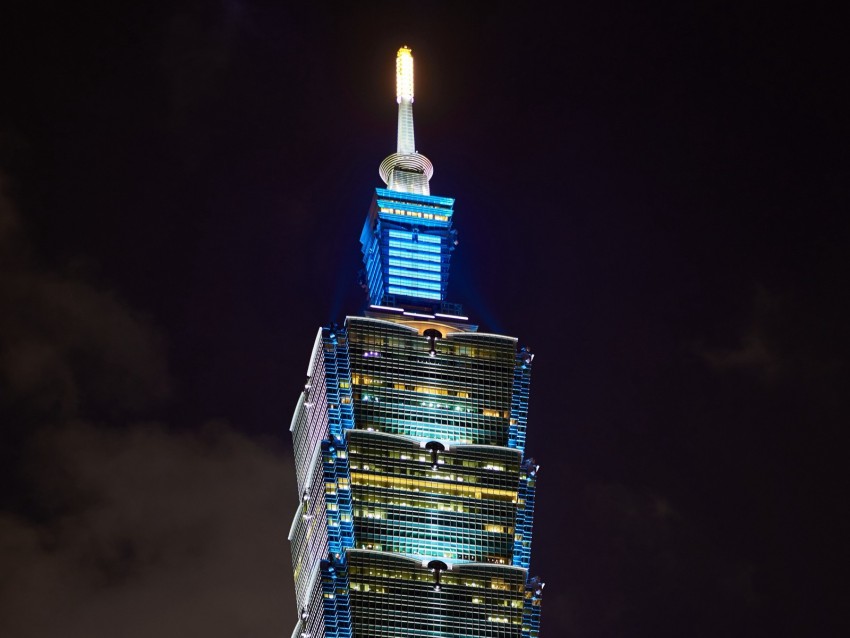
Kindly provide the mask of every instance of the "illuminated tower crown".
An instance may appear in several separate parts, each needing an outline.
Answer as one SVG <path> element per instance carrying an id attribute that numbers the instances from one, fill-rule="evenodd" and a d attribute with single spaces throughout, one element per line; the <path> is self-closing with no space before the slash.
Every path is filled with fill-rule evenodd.
<path id="1" fill-rule="evenodd" d="M 389 190 L 424 195 L 429 195 L 429 181 L 433 175 L 433 166 L 427 158 L 416 151 L 412 107 L 414 96 L 413 58 L 411 50 L 406 46 L 399 49 L 396 60 L 396 91 L 398 106 L 398 120 L 397 151 L 385 159 L 379 167 L 379 174 Z"/>
<path id="2" fill-rule="evenodd" d="M 380 165 L 379 174 L 387 185 L 386 189 L 377 189 L 360 239 L 365 267 L 361 275 L 361 283 L 366 290 L 371 304 L 381 306 L 426 308 L 429 312 L 460 313 L 460 307 L 455 304 L 447 304 L 445 298 L 448 282 L 451 253 L 457 243 L 456 232 L 452 228 L 454 198 L 430 196 L 429 181 L 433 174 L 433 165 L 425 156 L 416 152 L 412 108 L 414 99 L 413 58 L 410 48 L 402 47 L 396 55 L 396 94 L 398 105 L 397 151 L 386 158 Z"/>

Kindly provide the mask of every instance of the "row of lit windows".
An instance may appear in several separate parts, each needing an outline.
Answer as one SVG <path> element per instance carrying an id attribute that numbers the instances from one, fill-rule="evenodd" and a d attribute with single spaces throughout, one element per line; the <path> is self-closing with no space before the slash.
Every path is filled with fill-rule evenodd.
<path id="1" fill-rule="evenodd" d="M 427 342 L 419 344 L 416 350 L 404 351 L 382 348 L 367 350 L 359 354 L 355 352 L 352 358 L 352 371 L 382 377 L 389 380 L 407 383 L 445 386 L 452 389 L 469 391 L 478 388 L 488 391 L 501 390 L 506 393 L 513 393 L 513 370 L 492 360 L 474 360 L 444 356 L 440 349 L 440 342 L 435 343 L 436 357 L 430 357 L 430 347 Z M 427 362 L 427 366 L 423 366 L 421 362 Z"/>
<path id="2" fill-rule="evenodd" d="M 402 259 L 391 258 L 387 259 L 390 268 L 396 267 L 400 268 L 415 269 L 418 271 L 427 271 L 440 273 L 443 270 L 443 266 L 439 264 L 418 262 Z"/>
<path id="3" fill-rule="evenodd" d="M 390 238 L 408 240 L 416 242 L 417 241 L 429 244 L 441 244 L 442 238 L 438 235 L 433 235 L 421 232 L 413 232 L 391 229 L 387 231 Z"/>
<path id="4" fill-rule="evenodd" d="M 460 398 L 469 398 L 469 394 L 467 391 L 453 390 L 438 387 L 401 383 L 375 378 L 371 376 L 359 373 L 353 373 L 351 379 L 355 385 L 375 385 L 387 387 L 391 387 L 398 390 L 404 390 L 427 394 L 453 396 Z"/>
<path id="5" fill-rule="evenodd" d="M 483 414 L 482 410 L 471 407 L 453 405 L 438 401 L 414 401 L 404 400 L 398 401 L 385 395 L 383 399 L 376 394 L 364 393 L 362 397 L 355 397 L 355 412 L 356 422 L 360 429 L 379 423 L 404 420 L 414 424 L 428 423 L 438 425 L 453 425 L 477 428 L 495 432 L 506 432 L 505 425 L 509 422 L 506 417 Z"/>
<path id="6" fill-rule="evenodd" d="M 443 276 L 439 273 L 429 272 L 425 272 L 417 270 L 413 270 L 408 268 L 398 268 L 391 266 L 389 269 L 390 283 L 393 283 L 391 279 L 395 276 L 406 277 L 435 282 L 439 282 L 443 281 Z"/>
<path id="7" fill-rule="evenodd" d="M 437 355 L 458 357 L 457 363 L 471 366 L 474 362 L 467 359 L 502 360 L 501 369 L 512 375 L 515 364 L 515 359 L 512 352 L 494 351 L 489 348 L 459 343 L 456 342 L 456 337 L 449 340 L 442 340 L 436 342 Z M 400 353 L 419 353 L 428 343 L 427 338 L 419 337 L 402 341 L 385 335 L 377 335 L 356 339 L 352 336 L 352 347 L 365 346 L 369 348 L 377 348 Z"/>
<path id="8" fill-rule="evenodd" d="M 357 384 L 382 387 L 465 398 L 477 395 L 470 392 L 478 389 L 480 395 L 492 400 L 494 395 L 506 402 L 511 394 L 512 384 L 507 374 L 501 377 L 468 368 L 457 369 L 454 365 L 450 370 L 430 370 L 424 371 L 412 361 L 395 359 L 391 357 L 384 359 L 386 353 L 372 350 L 364 353 L 362 357 L 364 361 L 356 363 L 352 372 L 352 377 Z M 422 356 L 421 352 L 415 356 Z"/>
<path id="9" fill-rule="evenodd" d="M 399 396 L 382 392 L 364 393 L 355 392 L 354 397 L 355 401 L 361 400 L 366 403 L 382 403 L 381 395 L 383 394 L 383 412 L 394 410 L 398 412 L 408 411 L 412 408 L 428 408 L 434 410 L 444 410 L 454 413 L 474 414 L 489 417 L 496 417 L 500 419 L 508 419 L 511 413 L 507 410 L 495 410 L 491 408 L 479 408 L 467 405 L 459 405 L 455 403 L 444 403 L 440 401 L 421 401 L 411 400 L 403 395 Z M 357 405 L 361 410 L 369 410 L 373 414 L 378 408 L 374 406 Z M 449 422 L 454 423 L 458 419 L 453 419 Z M 350 401 L 343 400 L 343 403 L 350 403 Z M 428 419 L 434 418 L 429 414 Z M 515 425 L 515 422 L 510 424 Z"/>
<path id="10" fill-rule="evenodd" d="M 491 543 L 483 542 L 477 539 L 471 539 L 467 542 L 462 542 L 455 540 L 446 540 L 412 539 L 404 537 L 388 535 L 368 535 L 363 537 L 358 537 L 357 548 L 391 552 L 395 554 L 402 554 L 420 556 L 441 557 L 451 561 L 459 560 L 480 563 L 486 562 L 499 565 L 507 565 L 511 559 L 511 549 L 507 543 Z"/>
<path id="11" fill-rule="evenodd" d="M 371 488 L 363 486 L 356 486 L 351 499 L 356 502 L 360 501 L 373 505 L 377 504 L 403 508 L 413 508 L 418 510 L 429 509 L 438 511 L 490 517 L 494 520 L 500 520 L 506 517 L 513 519 L 513 509 L 512 505 L 497 501 L 464 502 L 439 495 L 421 493 L 415 494 L 398 495 L 391 492 L 378 491 L 382 488 Z M 447 502 L 439 502 L 441 498 Z"/>
<path id="12" fill-rule="evenodd" d="M 427 243 L 423 243 L 413 240 L 404 240 L 391 238 L 388 244 L 391 249 L 396 248 L 403 250 L 408 250 L 423 253 L 438 254 L 442 252 L 442 248 L 439 244 Z"/>
<path id="13" fill-rule="evenodd" d="M 506 471 L 506 466 L 502 464 L 498 464 L 489 459 L 481 460 L 475 460 L 447 457 L 443 452 L 437 460 L 438 465 L 461 467 L 473 469 L 483 469 L 489 471 L 493 471 L 502 472 Z M 373 457 L 392 459 L 407 461 L 425 462 L 430 463 L 431 459 L 429 455 L 423 454 L 415 454 L 407 453 L 396 450 L 377 448 L 383 453 L 376 455 L 374 449 L 367 449 L 366 454 Z M 359 448 L 352 447 L 350 450 L 351 454 L 360 454 Z M 350 467 L 358 469 L 353 463 Z M 363 469 L 371 469 L 364 465 Z"/>
<path id="14" fill-rule="evenodd" d="M 396 554 L 424 555 L 431 557 L 440 557 L 451 561 L 462 560 L 473 562 L 487 562 L 500 565 L 506 565 L 509 561 L 507 548 L 502 548 L 504 556 L 492 556 L 484 559 L 480 553 L 483 549 L 480 543 L 472 543 L 464 544 L 447 542 L 443 543 L 410 540 L 404 539 L 394 539 L 390 537 L 378 537 L 369 541 L 359 542 L 356 548 L 380 551 L 387 551 Z M 501 548 L 493 547 L 496 551 Z"/>
<path id="15" fill-rule="evenodd" d="M 495 599 L 487 599 L 481 596 L 472 596 L 466 599 L 473 604 L 482 605 L 489 605 L 495 607 L 508 607 L 517 609 L 521 609 L 524 605 L 524 601 L 517 599 Z M 369 592 L 379 594 L 396 593 L 393 588 L 389 589 L 382 585 L 376 585 L 364 582 L 350 581 L 349 586 L 350 590 L 365 593 Z M 503 622 L 508 622 L 508 618 L 503 618 Z"/>
<path id="16" fill-rule="evenodd" d="M 511 490 L 490 488 L 460 483 L 447 483 L 430 480 L 411 479 L 394 476 L 368 474 L 361 472 L 351 472 L 351 479 L 354 484 L 376 487 L 386 487 L 390 489 L 417 492 L 422 491 L 466 498 L 485 499 L 495 499 L 517 503 L 517 490 Z M 339 479 L 340 489 L 343 489 L 341 482 L 347 479 Z"/>
<path id="17" fill-rule="evenodd" d="M 435 263 L 443 263 L 447 258 L 439 254 L 427 254 L 400 249 L 388 248 L 388 256 L 391 258 L 400 258 Z"/>
<path id="18" fill-rule="evenodd" d="M 352 500 L 372 504 L 382 504 L 423 509 L 438 509 L 437 505 L 442 499 L 449 503 L 457 503 L 459 513 L 494 516 L 494 520 L 500 520 L 507 511 L 512 519 L 514 510 L 513 505 L 525 505 L 524 499 L 518 498 L 514 501 L 488 499 L 480 501 L 459 502 L 449 498 L 451 495 L 418 491 L 413 491 L 402 494 L 395 494 L 391 492 L 386 492 L 386 487 L 382 485 L 376 485 L 355 484 Z"/>
<path id="19" fill-rule="evenodd" d="M 421 298 L 438 301 L 442 299 L 442 294 L 437 292 L 430 292 L 423 290 L 416 290 L 414 289 L 390 285 L 388 289 L 389 294 Z"/>
<path id="20" fill-rule="evenodd" d="M 504 420 L 495 421 L 490 417 L 485 417 L 476 411 L 458 410 L 450 410 L 441 407 L 440 402 L 421 402 L 426 405 L 412 406 L 402 404 L 374 401 L 358 402 L 355 407 L 355 419 L 359 429 L 404 434 L 408 433 L 413 436 L 424 436 L 420 434 L 414 434 L 414 429 L 423 432 L 434 432 L 431 438 L 471 443 L 492 444 L 507 437 L 507 431 Z M 437 432 L 459 431 L 468 430 L 462 438 L 440 436 Z M 486 433 L 487 441 L 477 438 L 480 433 Z M 469 436 L 476 436 L 474 440 Z"/>
<path id="21" fill-rule="evenodd" d="M 518 573 L 514 583 L 500 576 L 476 576 L 475 571 L 480 573 L 481 569 L 467 569 L 456 571 L 444 571 L 441 576 L 441 582 L 447 585 L 452 585 L 501 591 L 511 591 L 512 588 L 519 593 L 524 593 L 524 585 L 520 580 L 523 576 Z M 433 582 L 433 575 L 430 570 L 415 570 L 394 568 L 387 565 L 374 564 L 359 566 L 353 559 L 348 569 L 349 576 L 363 575 L 372 578 L 398 579 L 409 581 L 420 581 Z M 380 563 L 375 560 L 370 560 L 369 563 Z M 362 557 L 356 557 L 361 560 L 369 560 Z"/>
<path id="22" fill-rule="evenodd" d="M 411 517 L 404 519 L 373 514 L 365 516 L 355 516 L 357 530 L 367 530 L 370 534 L 393 535 L 401 535 L 403 540 L 430 540 L 441 539 L 455 543 L 473 543 L 479 545 L 485 542 L 490 544 L 495 543 L 501 545 L 506 538 L 514 538 L 507 533 L 514 531 L 512 526 L 488 523 L 483 525 L 479 520 L 470 526 L 458 525 L 458 521 L 440 517 Z"/>
<path id="23" fill-rule="evenodd" d="M 396 465 L 387 466 L 371 463 L 352 463 L 349 467 L 353 470 L 362 470 L 377 474 L 387 474 L 397 476 L 401 476 L 425 478 L 436 481 L 455 481 L 475 485 L 483 483 L 494 485 L 512 486 L 516 484 L 516 478 L 509 475 L 496 475 L 491 472 L 484 472 L 480 474 L 471 472 L 460 475 L 451 471 L 451 466 L 440 468 L 441 460 L 437 460 L 438 469 L 434 470 L 431 465 L 426 466 Z"/>
<path id="24" fill-rule="evenodd" d="M 403 379 L 404 365 L 401 370 L 394 368 L 384 369 L 385 367 L 382 362 L 377 364 L 357 366 L 358 370 L 352 372 L 351 381 L 356 385 L 368 385 L 420 393 L 456 397 L 460 399 L 470 399 L 469 386 L 485 386 L 487 396 L 492 397 L 494 393 L 507 394 L 509 390 L 508 383 L 498 383 L 492 380 L 488 383 L 483 379 L 465 378 L 466 389 L 462 390 L 457 388 L 428 385 L 422 385 L 421 380 L 423 375 L 417 375 L 412 384 Z M 341 381 L 339 387 L 348 389 L 349 385 L 347 381 Z M 428 375 L 429 380 L 433 379 L 434 375 Z M 441 381 L 444 375 L 439 375 Z M 376 372 L 380 376 L 373 376 Z M 389 380 L 386 376 L 390 376 Z"/>
<path id="25" fill-rule="evenodd" d="M 388 214 L 419 218 L 440 221 L 448 221 L 448 216 L 437 214 L 418 212 L 420 211 L 412 211 L 400 209 L 381 207 L 380 212 Z"/>
<path id="26" fill-rule="evenodd" d="M 503 374 L 513 379 L 515 364 L 513 357 L 509 359 L 500 353 L 491 353 L 487 356 L 487 351 L 479 348 L 454 343 L 450 340 L 443 339 L 435 341 L 436 356 L 447 359 L 437 361 L 441 364 L 450 362 L 452 367 L 462 366 L 464 368 L 490 373 Z M 389 355 L 398 356 L 418 356 L 423 349 L 427 350 L 431 347 L 428 338 L 420 338 L 401 344 L 387 343 L 388 339 L 380 338 L 374 338 L 367 341 L 352 344 L 352 352 L 355 357 L 361 348 L 365 350 L 379 350 Z"/>
<path id="27" fill-rule="evenodd" d="M 388 278 L 389 290 L 398 289 L 399 287 L 417 291 L 416 296 L 423 296 L 428 291 L 441 291 L 444 285 L 438 281 L 434 282 L 425 281 L 421 280 L 395 276 L 391 274 Z M 401 292 L 394 293 L 390 294 L 406 294 Z"/>
<path id="28" fill-rule="evenodd" d="M 446 211 L 451 212 L 455 200 L 453 198 L 429 195 L 423 195 L 411 193 L 407 193 L 401 194 L 390 189 L 378 188 L 376 190 L 377 196 L 381 198 L 377 200 L 379 205 L 393 204 L 412 205 L 422 208 L 426 208 Z"/>
<path id="29" fill-rule="evenodd" d="M 451 440 L 458 444 L 472 444 L 486 442 L 486 436 L 493 436 L 489 431 L 476 429 L 471 432 L 469 427 L 462 425 L 449 425 L 430 423 L 414 423 L 393 419 L 391 423 L 380 425 L 375 423 L 366 426 L 365 431 L 372 432 L 379 432 L 397 435 L 433 439 Z M 466 437 L 480 435 L 476 440 Z"/>
<path id="30" fill-rule="evenodd" d="M 467 392 L 473 397 L 485 398 L 491 402 L 498 401 L 508 405 L 512 394 L 512 380 L 509 375 L 490 370 L 483 370 L 468 366 L 457 366 L 450 362 L 446 365 L 438 358 L 430 357 L 427 350 L 422 351 L 400 358 L 384 351 L 371 350 L 364 353 L 359 361 L 352 363 L 352 373 L 368 375 L 380 380 L 376 385 L 380 387 L 390 387 L 386 384 L 419 385 L 441 387 L 458 392 Z M 417 364 L 419 360 L 428 362 L 427 369 Z"/>
<path id="31" fill-rule="evenodd" d="M 382 325 L 377 327 L 360 323 L 350 320 L 350 338 L 352 344 L 361 344 L 372 347 L 379 346 L 414 349 L 416 343 L 424 340 L 420 335 L 407 332 L 390 332 L 391 327 Z M 495 342 L 476 337 L 476 343 L 464 342 L 464 337 L 459 335 L 448 341 L 437 342 L 442 346 L 451 347 L 454 351 L 446 353 L 472 358 L 500 359 L 512 368 L 515 364 L 516 358 L 515 348 L 512 344 L 501 339 Z"/>
<path id="32" fill-rule="evenodd" d="M 467 444 L 504 445 L 506 438 L 502 432 L 496 431 L 491 427 L 479 428 L 470 423 L 451 423 L 437 419 L 418 421 L 411 419 L 384 418 L 382 423 L 373 422 L 365 426 L 364 431 L 376 432 L 430 439 L 451 440 L 458 444 Z M 358 421 L 362 420 L 358 416 Z"/>
<path id="33" fill-rule="evenodd" d="M 398 411 L 418 407 L 445 410 L 454 413 L 479 414 L 486 417 L 494 417 L 502 419 L 508 419 L 510 414 L 508 410 L 497 410 L 490 408 L 477 408 L 470 406 L 451 404 L 438 401 L 412 401 L 401 398 L 390 396 L 391 402 L 384 400 L 385 410 L 394 409 Z M 381 403 L 381 398 L 379 394 L 357 392 L 354 396 L 355 401 L 360 400 L 367 402 Z M 351 402 L 350 397 L 345 397 L 342 402 L 346 404 Z M 511 418 L 510 424 L 515 426 L 516 420 Z M 367 409 L 364 405 L 363 409 Z"/>
<path id="34" fill-rule="evenodd" d="M 505 465 L 496 465 L 483 461 L 473 461 L 460 459 L 444 458 L 439 458 L 436 465 L 444 465 L 448 468 L 453 466 L 487 470 L 491 472 L 505 472 Z M 415 458 L 408 454 L 396 451 L 389 451 L 378 458 L 398 459 L 400 461 L 416 461 L 420 463 L 431 463 L 431 457 L 423 454 L 418 454 Z M 364 464 L 362 469 L 366 470 L 383 471 L 377 466 L 372 466 Z M 353 469 L 360 469 L 360 465 L 350 464 Z M 472 478 L 470 483 L 476 483 L 478 479 Z M 391 471 L 399 471 L 397 466 Z M 454 480 L 453 473 L 450 478 Z"/>
<path id="35" fill-rule="evenodd" d="M 446 525 L 439 519 L 428 522 L 390 520 L 358 517 L 356 523 L 359 538 L 372 537 L 379 537 L 406 544 L 418 541 L 442 542 L 471 547 L 506 547 L 506 541 L 511 538 L 504 530 L 514 528 L 502 525 L 486 525 L 485 527 L 496 531 L 490 532 L 477 529 Z"/>
<path id="36" fill-rule="evenodd" d="M 442 508 L 415 508 L 408 510 L 390 509 L 389 511 L 379 507 L 359 506 L 354 508 L 354 517 L 373 520 L 425 524 L 430 524 L 434 519 L 434 511 L 444 513 L 436 519 L 441 526 L 461 526 L 465 529 L 470 531 L 475 527 L 480 527 L 484 532 L 512 534 L 515 530 L 512 526 L 499 523 L 488 523 L 487 520 L 499 520 L 512 519 L 507 511 L 498 517 L 494 512 L 486 512 L 490 515 L 473 519 L 447 506 Z M 375 505 L 370 501 L 365 501 L 370 505 Z"/>
<path id="37" fill-rule="evenodd" d="M 447 470 L 462 467 L 471 470 L 485 470 L 488 476 L 493 472 L 507 472 L 510 466 L 510 472 L 519 472 L 519 466 L 512 463 L 508 467 L 504 458 L 497 460 L 481 455 L 485 458 L 468 458 L 452 457 L 457 452 L 441 452 L 436 464 Z M 409 451 L 405 452 L 375 444 L 375 447 L 368 447 L 363 450 L 363 460 L 364 466 L 367 461 L 389 459 L 401 461 L 411 461 L 415 463 L 431 463 L 431 455 L 423 453 Z M 358 447 L 350 450 L 351 454 L 358 455 L 362 453 Z M 470 454 L 470 448 L 461 448 L 466 454 Z M 392 467 L 404 466 L 408 464 L 396 464 Z"/>
<path id="38" fill-rule="evenodd" d="M 425 450 L 417 446 L 412 448 L 410 442 L 393 438 L 367 435 L 357 429 L 349 433 L 349 444 L 348 451 L 339 450 L 335 453 L 341 458 L 350 454 L 373 458 L 377 457 L 410 460 L 409 455 L 429 455 Z M 449 465 L 486 469 L 487 470 L 508 468 L 512 470 L 519 468 L 519 455 L 512 450 L 507 448 L 500 449 L 473 447 L 458 447 L 446 452 L 441 452 L 439 458 Z M 499 464 L 498 467 L 489 467 L 489 464 Z"/>

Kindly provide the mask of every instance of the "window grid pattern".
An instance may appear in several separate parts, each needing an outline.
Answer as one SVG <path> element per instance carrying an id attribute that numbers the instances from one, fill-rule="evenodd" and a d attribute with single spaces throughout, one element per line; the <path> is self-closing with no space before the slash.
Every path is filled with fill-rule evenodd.
<path id="1" fill-rule="evenodd" d="M 327 504 L 327 546 L 330 553 L 337 557 L 341 556 L 344 550 L 354 547 L 354 527 L 352 515 L 352 500 L 348 462 L 343 443 L 335 439 L 334 441 L 323 441 L 322 446 L 323 469 L 324 475 L 325 497 Z"/>
<path id="2" fill-rule="evenodd" d="M 312 374 L 299 401 L 292 426 L 302 500 L 291 535 L 297 596 L 303 615 L 296 628 L 297 636 L 338 638 L 415 636 L 538 637 L 539 628 L 539 589 L 532 592 L 528 579 L 535 483 L 523 458 L 531 359 L 517 355 L 515 341 L 494 335 L 454 333 L 433 341 L 407 325 L 375 319 L 350 317 L 344 327 L 323 328 L 311 362 Z M 422 566 L 435 559 L 445 560 L 452 568 L 442 573 L 439 592 L 434 589 L 434 571 Z M 481 586 L 485 578 L 512 583 L 506 589 Z M 425 445 L 430 441 L 444 446 L 435 459 Z M 393 561 L 402 561 L 403 570 L 387 567 Z M 507 576 L 492 576 L 492 569 L 502 570 Z"/>
<path id="3" fill-rule="evenodd" d="M 312 638 L 325 638 L 325 620 L 323 599 L 322 564 L 318 564 L 308 582 L 309 590 L 309 597 L 306 604 L 300 608 L 298 620 L 292 634 L 292 638 L 304 638 L 308 636 Z M 307 609 L 319 610 L 319 612 L 308 614 Z"/>
<path id="4" fill-rule="evenodd" d="M 395 323 L 349 317 L 348 321 L 355 420 L 358 428 L 419 438 L 501 446 L 507 446 L 512 407 L 512 395 L 515 361 L 515 345 L 503 339 L 482 337 L 471 338 L 465 333 L 455 333 L 434 342 L 435 356 L 430 356 L 430 339 Z"/>
<path id="5" fill-rule="evenodd" d="M 386 189 L 377 189 L 360 238 L 364 267 L 361 283 L 368 292 L 371 304 L 386 304 L 391 297 L 432 302 L 444 300 L 449 276 L 451 254 L 456 242 L 456 231 L 452 230 L 453 199 L 398 192 Z"/>
<path id="6" fill-rule="evenodd" d="M 350 553 L 347 571 L 355 638 L 392 638 L 414 636 L 425 638 L 450 636 L 485 638 L 521 637 L 525 588 L 525 571 L 504 567 L 472 564 L 456 566 L 440 573 L 440 586 L 435 588 L 435 572 L 418 562 L 405 560 L 389 555 L 375 555 L 355 551 Z"/>
<path id="7" fill-rule="evenodd" d="M 357 430 L 348 434 L 348 450 L 357 547 L 422 557 L 443 558 L 453 561 L 487 562 L 497 564 L 512 564 L 516 523 L 518 515 L 518 484 L 520 472 L 520 457 L 515 451 L 505 448 L 462 446 L 440 453 L 437 458 L 437 470 L 433 469 L 433 456 L 421 444 L 398 437 Z"/>
<path id="8" fill-rule="evenodd" d="M 328 496 L 328 484 L 337 485 L 338 481 L 330 478 L 334 473 L 348 474 L 345 466 L 335 469 L 336 464 L 328 461 L 334 457 L 329 450 L 330 437 L 340 438 L 344 430 L 353 426 L 349 361 L 346 330 L 331 325 L 320 330 L 310 361 L 307 381 L 299 399 L 291 426 L 295 453 L 300 504 L 290 535 L 296 593 L 300 613 L 304 610 L 308 615 L 307 625 L 324 624 L 321 605 L 310 601 L 314 594 L 310 580 L 317 574 L 319 560 L 326 558 L 332 546 L 338 553 L 353 544 L 353 525 L 349 514 L 347 522 L 342 521 L 339 512 L 351 509 L 350 493 L 337 490 Z M 338 483 L 347 484 L 348 479 L 344 479 Z M 332 510 L 334 517 L 327 516 Z"/>
<path id="9" fill-rule="evenodd" d="M 321 572 L 322 607 L 325 622 L 324 627 L 324 633 L 327 638 L 354 638 L 353 626 L 346 565 L 344 560 L 332 556 L 327 560 L 322 561 Z"/>
<path id="10" fill-rule="evenodd" d="M 343 437 L 343 430 L 353 428 L 351 377 L 349 363 L 348 340 L 345 328 L 335 327 L 323 330 L 323 347 L 325 355 L 325 377 L 328 418 L 328 429 L 325 434 L 329 434 L 339 439 Z"/>
<path id="11" fill-rule="evenodd" d="M 296 513 L 290 538 L 296 591 L 296 599 L 300 610 L 309 604 L 309 579 L 318 567 L 319 561 L 326 556 L 328 531 L 326 517 L 327 504 L 324 495 L 325 487 L 323 466 L 316 457 L 310 482 L 302 494 L 302 501 Z"/>
<path id="12" fill-rule="evenodd" d="M 513 552 L 513 565 L 526 568 L 530 568 L 532 529 L 536 484 L 535 477 L 536 471 L 532 460 L 524 462 L 519 478 L 518 487 L 518 504 L 516 512 L 516 519 Z"/>
<path id="13" fill-rule="evenodd" d="M 517 352 L 513 378 L 511 402 L 511 416 L 508 437 L 508 446 L 525 451 L 531 369 L 531 357 L 525 348 Z"/>
<path id="14" fill-rule="evenodd" d="M 525 598 L 524 602 L 522 618 L 522 629 L 521 638 L 539 638 L 539 634 L 541 618 L 541 601 L 543 585 L 537 577 L 528 580 L 526 584 Z"/>
<path id="15" fill-rule="evenodd" d="M 311 372 L 299 397 L 292 423 L 292 430 L 297 482 L 300 495 L 309 479 L 309 464 L 314 457 L 320 441 L 326 436 L 328 424 L 328 407 L 325 356 L 325 350 L 322 346 L 323 339 L 320 333 L 312 355 L 310 368 Z"/>

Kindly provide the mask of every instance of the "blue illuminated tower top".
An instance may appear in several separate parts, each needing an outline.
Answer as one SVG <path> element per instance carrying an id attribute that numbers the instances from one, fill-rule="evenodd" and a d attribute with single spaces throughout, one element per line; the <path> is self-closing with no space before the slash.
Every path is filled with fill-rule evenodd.
<path id="1" fill-rule="evenodd" d="M 412 112 L 413 94 L 413 58 L 409 48 L 403 46 L 398 52 L 396 61 L 398 116 L 397 150 L 381 163 L 379 173 L 387 188 L 377 188 L 360 239 L 364 265 L 361 282 L 373 306 L 415 307 L 434 312 L 460 313 L 460 306 L 445 303 L 451 254 L 457 243 L 456 231 L 452 227 L 454 199 L 430 195 L 429 181 L 433 174 L 433 166 L 427 158 L 416 151 Z"/>

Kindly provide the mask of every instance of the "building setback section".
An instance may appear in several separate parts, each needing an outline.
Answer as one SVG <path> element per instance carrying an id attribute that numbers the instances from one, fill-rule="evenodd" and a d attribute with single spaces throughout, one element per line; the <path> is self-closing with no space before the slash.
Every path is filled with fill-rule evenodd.
<path id="1" fill-rule="evenodd" d="M 457 618 L 489 628 L 491 636 L 537 636 L 541 584 L 527 577 L 537 466 L 523 458 L 528 391 L 515 395 L 515 388 L 528 389 L 531 361 L 511 338 L 476 333 L 454 332 L 434 342 L 420 331 L 393 320 L 349 316 L 344 326 L 323 328 L 309 368 L 313 371 L 297 404 L 292 430 L 296 450 L 304 450 L 296 465 L 301 501 L 290 531 L 297 598 L 300 612 L 299 635 L 343 637 L 466 635 L 450 622 L 453 606 L 482 605 Z M 435 610 L 445 609 L 443 622 L 455 627 L 449 634 L 416 633 L 417 627 L 435 623 L 422 608 L 414 616 L 403 610 L 416 603 L 410 597 L 421 600 L 435 598 Z M 484 581 L 470 574 L 485 574 L 488 591 L 481 592 Z M 506 594 L 500 593 L 503 582 L 513 583 Z M 395 571 L 380 571 L 400 560 Z"/>
<path id="2" fill-rule="evenodd" d="M 361 272 L 361 284 L 367 291 L 371 304 L 394 306 L 398 303 L 439 302 L 445 301 L 451 255 L 457 243 L 457 233 L 452 227 L 453 199 L 398 192 L 377 188 L 360 237 L 364 268 Z"/>

